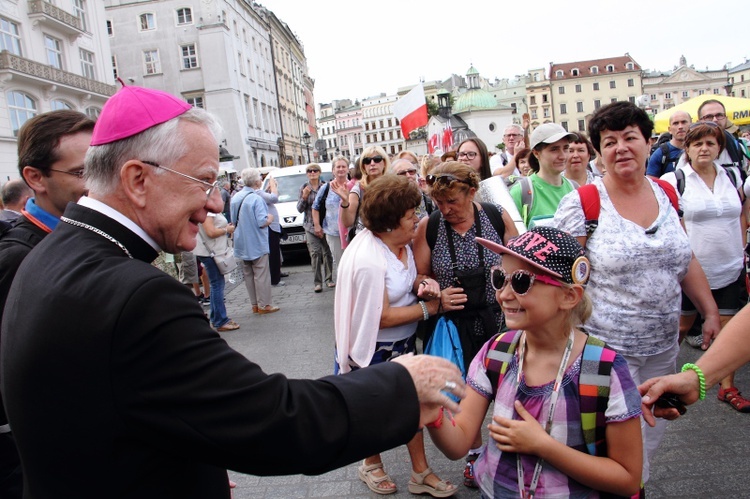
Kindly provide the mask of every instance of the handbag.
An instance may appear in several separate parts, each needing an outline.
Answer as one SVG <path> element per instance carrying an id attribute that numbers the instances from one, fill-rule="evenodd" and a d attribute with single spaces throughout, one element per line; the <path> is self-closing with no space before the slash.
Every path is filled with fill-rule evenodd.
<path id="1" fill-rule="evenodd" d="M 210 256 L 212 257 L 219 271 L 223 276 L 233 271 L 237 266 L 237 262 L 234 256 L 234 251 L 230 244 L 224 252 L 220 254 L 216 254 L 212 251 Z"/>
<path id="2" fill-rule="evenodd" d="M 458 367 L 465 379 L 466 373 L 463 358 L 463 352 L 457 329 L 454 323 L 449 319 L 442 315 L 437 322 L 435 329 L 426 346 L 423 353 L 427 355 L 432 355 L 444 358 L 450 361 Z"/>

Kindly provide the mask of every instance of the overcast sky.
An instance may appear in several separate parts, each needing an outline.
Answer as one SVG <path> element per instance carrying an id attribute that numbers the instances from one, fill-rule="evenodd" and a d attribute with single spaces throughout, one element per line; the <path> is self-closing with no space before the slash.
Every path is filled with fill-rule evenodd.
<path id="1" fill-rule="evenodd" d="M 464 75 L 472 63 L 484 78 L 511 78 L 542 66 L 548 71 L 550 62 L 561 63 L 624 55 L 627 51 L 643 69 L 669 70 L 678 64 L 681 54 L 697 69 L 720 69 L 727 63 L 732 67 L 744 62 L 750 51 L 738 30 L 732 29 L 732 16 L 746 16 L 743 8 L 727 15 L 726 5 L 694 0 L 673 1 L 669 0 L 578 0 L 574 2 L 539 0 L 510 2 L 506 0 L 322 0 L 312 1 L 284 0 L 258 0 L 291 28 L 304 46 L 310 76 L 315 79 L 315 105 L 338 99 L 362 99 L 382 93 L 395 94 L 398 88 L 415 84 L 422 78 L 426 81 L 447 79 L 452 73 Z M 713 10 L 718 17 L 708 19 Z"/>

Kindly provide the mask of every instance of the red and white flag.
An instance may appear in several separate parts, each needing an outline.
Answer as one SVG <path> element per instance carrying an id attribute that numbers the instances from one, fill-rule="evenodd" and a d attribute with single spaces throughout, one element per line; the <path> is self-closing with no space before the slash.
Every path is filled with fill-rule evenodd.
<path id="1" fill-rule="evenodd" d="M 409 136 L 410 132 L 420 127 L 428 125 L 428 118 L 427 107 L 422 83 L 421 82 L 396 102 L 393 107 L 394 114 L 400 122 L 403 136 L 406 140 Z"/>
<path id="2" fill-rule="evenodd" d="M 428 149 L 430 154 L 434 153 L 436 149 L 438 149 L 440 145 L 440 136 L 437 134 L 433 134 L 430 138 L 428 142 Z"/>
<path id="3" fill-rule="evenodd" d="M 453 144 L 453 137 L 452 126 L 449 118 L 443 130 L 443 135 L 442 140 L 443 144 L 443 148 L 445 151 L 449 151 Z"/>

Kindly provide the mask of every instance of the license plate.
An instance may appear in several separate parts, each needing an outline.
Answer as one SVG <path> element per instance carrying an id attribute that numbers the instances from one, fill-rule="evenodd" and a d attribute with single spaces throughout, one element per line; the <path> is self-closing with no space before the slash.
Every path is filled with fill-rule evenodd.
<path id="1" fill-rule="evenodd" d="M 279 242 L 283 245 L 286 244 L 290 244 L 305 243 L 306 239 L 304 234 L 290 234 L 286 240 L 282 240 Z"/>

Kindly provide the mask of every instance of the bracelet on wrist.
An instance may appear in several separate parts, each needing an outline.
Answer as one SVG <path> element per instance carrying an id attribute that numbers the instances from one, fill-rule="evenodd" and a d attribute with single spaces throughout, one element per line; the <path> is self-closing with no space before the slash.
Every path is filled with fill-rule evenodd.
<path id="1" fill-rule="evenodd" d="M 684 372 L 688 370 L 693 370 L 696 374 L 698 378 L 699 384 L 699 399 L 704 401 L 706 394 L 706 385 L 704 373 L 702 371 L 699 366 L 691 363 L 686 363 L 681 367 L 681 372 Z"/>
<path id="2" fill-rule="evenodd" d="M 430 316 L 426 303 L 422 299 L 421 301 L 420 299 L 419 304 L 421 307 L 423 314 L 423 320 L 428 320 Z"/>
<path id="3" fill-rule="evenodd" d="M 434 421 L 425 425 L 426 427 L 431 428 L 439 429 L 442 425 L 444 414 L 444 407 L 441 407 L 440 409 L 438 418 Z"/>
<path id="4" fill-rule="evenodd" d="M 345 207 L 341 202 L 340 207 L 346 209 L 351 205 L 347 204 Z"/>

